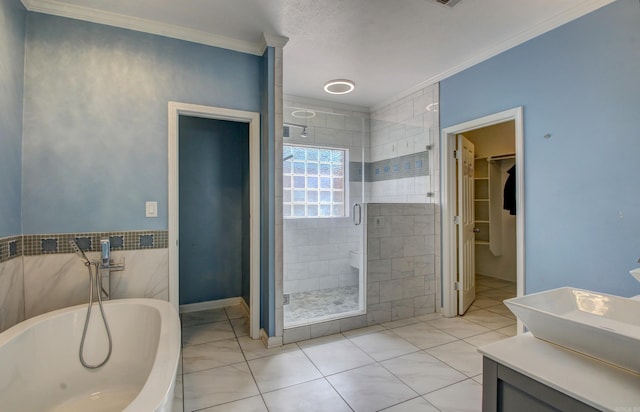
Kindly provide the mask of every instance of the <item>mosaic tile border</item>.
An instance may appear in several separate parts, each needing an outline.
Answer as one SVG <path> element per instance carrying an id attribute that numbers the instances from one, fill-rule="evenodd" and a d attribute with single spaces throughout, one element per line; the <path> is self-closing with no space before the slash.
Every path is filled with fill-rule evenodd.
<path id="1" fill-rule="evenodd" d="M 382 181 L 424 176 L 429 176 L 429 150 L 416 153 L 364 164 L 365 176 L 365 182 L 369 183 Z M 349 166 L 350 170 L 350 181 L 360 181 L 362 178 L 362 171 L 363 165 L 359 162 L 350 162 Z"/>
<path id="2" fill-rule="evenodd" d="M 22 256 L 23 252 L 23 245 L 22 236 L 13 236 L 0 239 L 0 263 L 10 260 L 14 258 Z"/>
<path id="3" fill-rule="evenodd" d="M 369 163 L 366 171 L 365 176 L 367 182 L 374 182 L 414 177 L 429 175 L 429 151 L 423 151 L 416 153 L 383 160 Z"/>
<path id="4" fill-rule="evenodd" d="M 109 237 L 112 251 L 155 249 L 168 248 L 168 231 L 125 231 L 85 233 L 49 234 L 23 235 L 0 239 L 0 262 L 21 256 L 33 256 L 47 254 L 54 254 L 73 253 L 69 240 L 75 240 L 83 251 L 100 252 L 100 239 Z"/>

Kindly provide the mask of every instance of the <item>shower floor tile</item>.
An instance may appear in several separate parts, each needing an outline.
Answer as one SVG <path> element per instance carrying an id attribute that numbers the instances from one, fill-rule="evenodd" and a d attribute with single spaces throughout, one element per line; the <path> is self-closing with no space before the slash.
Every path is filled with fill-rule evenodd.
<path id="1" fill-rule="evenodd" d="M 307 292 L 294 293 L 290 294 L 290 303 L 284 306 L 284 322 L 285 326 L 292 323 L 302 322 L 324 317 L 357 310 L 359 307 L 359 291 L 358 286 L 347 286 L 349 287 L 330 288 Z"/>

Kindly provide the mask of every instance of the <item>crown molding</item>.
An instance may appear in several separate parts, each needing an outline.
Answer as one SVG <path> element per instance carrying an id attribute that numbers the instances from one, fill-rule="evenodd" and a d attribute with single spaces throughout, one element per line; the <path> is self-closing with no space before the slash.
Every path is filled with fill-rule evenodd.
<path id="1" fill-rule="evenodd" d="M 274 47 L 278 47 L 282 48 L 288 43 L 289 39 L 288 37 L 282 36 L 277 35 L 263 32 L 262 37 L 263 43 L 264 41 L 265 46 Z"/>
<path id="2" fill-rule="evenodd" d="M 426 87 L 430 86 L 463 71 L 495 56 L 565 24 L 607 5 L 614 2 L 616 0 L 590 0 L 582 2 L 578 5 L 552 17 L 529 29 L 523 31 L 491 48 L 486 49 L 457 65 L 435 75 L 400 93 L 369 108 L 371 112 L 379 110 Z"/>
<path id="3" fill-rule="evenodd" d="M 261 51 L 260 55 L 263 55 L 267 48 L 267 47 L 271 47 L 282 48 L 286 45 L 289 40 L 288 37 L 281 36 L 263 32 L 262 35 L 261 47 Z"/>
<path id="4" fill-rule="evenodd" d="M 273 41 L 275 46 L 288 38 L 272 35 L 265 36 L 257 42 L 245 41 L 198 30 L 115 13 L 103 11 L 81 6 L 67 4 L 53 0 L 20 0 L 28 11 L 53 15 L 91 22 L 183 40 L 236 51 L 256 55 L 262 55 L 267 46 L 271 46 L 270 42 Z"/>

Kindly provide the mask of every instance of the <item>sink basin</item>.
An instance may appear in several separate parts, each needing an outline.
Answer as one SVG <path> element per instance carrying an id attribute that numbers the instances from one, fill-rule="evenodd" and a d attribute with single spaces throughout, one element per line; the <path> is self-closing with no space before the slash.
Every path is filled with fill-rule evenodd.
<path id="1" fill-rule="evenodd" d="M 634 277 L 634 278 L 640 282 L 640 268 L 635 269 L 628 272 Z"/>
<path id="2" fill-rule="evenodd" d="M 616 296 L 568 287 L 565 287 L 506 300 L 503 302 L 517 316 L 536 337 L 640 374 L 640 301 Z"/>

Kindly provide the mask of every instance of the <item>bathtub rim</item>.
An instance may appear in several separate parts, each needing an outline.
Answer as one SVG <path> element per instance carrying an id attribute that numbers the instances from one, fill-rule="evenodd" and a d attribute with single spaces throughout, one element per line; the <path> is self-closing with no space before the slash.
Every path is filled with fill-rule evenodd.
<path id="1" fill-rule="evenodd" d="M 123 412 L 130 412 L 148 409 L 151 405 L 153 411 L 165 410 L 164 405 L 171 405 L 176 379 L 181 347 L 181 331 L 178 313 L 172 304 L 164 300 L 148 298 L 125 298 L 102 302 L 106 306 L 112 306 L 129 305 L 150 307 L 156 310 L 160 316 L 160 329 L 158 339 L 158 344 L 152 367 L 145 382 L 137 395 Z M 51 319 L 72 312 L 86 310 L 86 303 L 44 313 L 23 321 L 0 333 L 0 347 L 4 346 L 27 330 Z"/>

